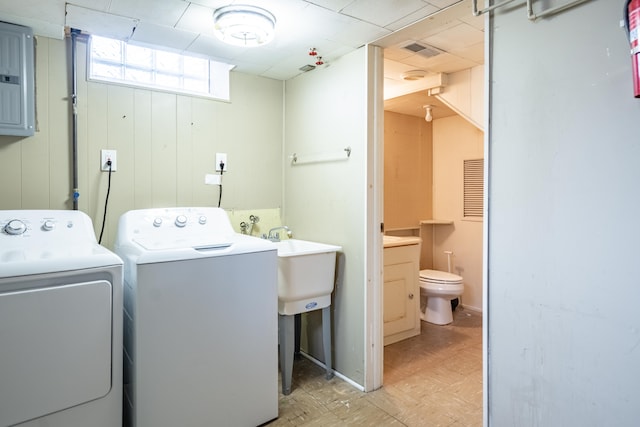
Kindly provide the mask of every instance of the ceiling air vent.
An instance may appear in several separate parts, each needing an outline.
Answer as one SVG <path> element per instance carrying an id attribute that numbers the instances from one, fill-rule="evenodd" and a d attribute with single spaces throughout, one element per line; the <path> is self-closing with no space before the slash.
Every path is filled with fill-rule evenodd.
<path id="1" fill-rule="evenodd" d="M 423 46 L 417 43 L 411 43 L 411 44 L 404 46 L 404 48 L 413 52 L 418 52 L 426 48 Z"/>
<path id="2" fill-rule="evenodd" d="M 438 55 L 443 52 L 436 48 L 431 46 L 427 46 L 414 42 L 403 47 L 403 48 L 426 57 L 432 57 Z"/>

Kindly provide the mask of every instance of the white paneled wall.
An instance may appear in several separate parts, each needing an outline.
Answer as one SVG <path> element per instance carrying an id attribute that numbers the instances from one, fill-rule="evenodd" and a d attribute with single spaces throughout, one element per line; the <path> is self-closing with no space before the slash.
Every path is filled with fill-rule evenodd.
<path id="1" fill-rule="evenodd" d="M 224 175 L 222 207 L 227 209 L 278 208 L 282 205 L 282 162 L 283 82 L 237 73 L 231 73 L 231 103 L 208 99 L 86 81 L 84 77 L 85 48 L 83 43 L 78 43 L 78 138 L 80 209 L 90 215 L 99 234 L 109 174 L 99 171 L 101 148 L 117 150 L 118 170 L 112 176 L 109 210 L 103 243 L 112 246 L 120 214 L 131 209 L 168 206 L 218 206 L 218 187 L 204 185 L 204 175 L 215 171 L 215 152 L 227 153 L 231 170 Z M 38 130 L 32 138 L 0 137 L 0 179 L 4 184 L 0 188 L 0 209 L 71 209 L 71 139 L 70 78 L 68 72 L 68 42 L 39 37 L 37 41 L 36 73 Z"/>
<path id="2" fill-rule="evenodd" d="M 435 218 L 453 221 L 453 225 L 434 225 L 433 257 L 434 269 L 448 271 L 447 256 L 443 251 L 452 251 L 452 273 L 463 276 L 465 287 L 461 302 L 466 307 L 480 311 L 482 307 L 482 226 L 482 218 L 464 219 L 463 214 L 463 166 L 464 160 L 483 158 L 483 133 L 460 116 L 453 116 L 433 121 L 433 213 Z"/>
<path id="3" fill-rule="evenodd" d="M 335 368 L 359 384 L 364 384 L 364 310 L 366 277 L 364 271 L 366 207 L 365 203 L 367 139 L 367 83 L 364 77 L 367 67 L 367 50 L 364 48 L 343 57 L 326 68 L 321 68 L 288 81 L 286 87 L 286 154 L 295 153 L 306 156 L 339 153 L 348 145 L 353 149 L 348 160 L 297 165 L 285 164 L 285 220 L 299 238 L 340 245 L 344 249 L 338 263 L 338 277 L 332 306 L 335 356 Z M 303 347 L 313 355 L 322 358 L 320 318 L 317 311 L 305 316 L 308 322 L 303 325 Z"/>

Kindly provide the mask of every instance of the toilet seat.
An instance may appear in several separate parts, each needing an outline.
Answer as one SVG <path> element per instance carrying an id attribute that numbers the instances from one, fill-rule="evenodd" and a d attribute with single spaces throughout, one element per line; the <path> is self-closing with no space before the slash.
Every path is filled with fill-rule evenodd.
<path id="1" fill-rule="evenodd" d="M 425 309 L 420 314 L 421 319 L 430 323 L 441 325 L 450 324 L 453 320 L 452 310 L 450 301 L 462 295 L 464 288 L 463 278 L 457 275 L 451 273 L 435 270 L 430 270 L 421 270 L 419 279 L 420 289 L 420 293 L 427 298 Z"/>
<path id="2" fill-rule="evenodd" d="M 450 273 L 442 271 L 426 269 L 420 271 L 420 280 L 421 282 L 437 284 L 444 285 L 457 285 L 463 283 L 463 277 Z"/>

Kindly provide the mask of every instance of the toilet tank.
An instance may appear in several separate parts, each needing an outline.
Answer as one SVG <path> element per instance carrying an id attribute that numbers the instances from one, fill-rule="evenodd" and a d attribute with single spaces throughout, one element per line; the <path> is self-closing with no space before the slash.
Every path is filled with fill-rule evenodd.
<path id="1" fill-rule="evenodd" d="M 0 135 L 33 136 L 35 127 L 34 64 L 34 39 L 32 30 L 26 27 L 3 22 L 0 22 Z"/>

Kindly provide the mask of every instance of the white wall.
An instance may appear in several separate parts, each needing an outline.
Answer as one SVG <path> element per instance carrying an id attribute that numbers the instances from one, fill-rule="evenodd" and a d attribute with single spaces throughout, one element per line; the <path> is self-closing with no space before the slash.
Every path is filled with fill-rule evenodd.
<path id="1" fill-rule="evenodd" d="M 285 155 L 296 153 L 302 158 L 328 155 L 346 158 L 343 148 L 351 146 L 352 152 L 348 160 L 333 161 L 320 163 L 293 165 L 288 161 L 284 164 L 285 188 L 284 197 L 286 202 L 283 214 L 285 223 L 293 229 L 294 237 L 340 245 L 344 248 L 338 264 L 339 274 L 332 303 L 334 366 L 338 371 L 359 384 L 364 384 L 364 347 L 365 259 L 367 120 L 367 86 L 366 82 L 367 60 L 366 49 L 362 48 L 335 61 L 328 67 L 314 70 L 286 82 Z M 307 315 L 302 345 L 313 355 L 322 360 L 320 340 L 320 310 Z"/>
<path id="2" fill-rule="evenodd" d="M 228 153 L 229 172 L 224 175 L 222 206 L 227 209 L 278 208 L 282 205 L 282 157 L 283 82 L 239 73 L 231 73 L 231 103 L 208 99 L 85 81 L 85 44 L 78 42 L 78 112 L 79 208 L 93 218 L 95 230 L 99 233 L 107 185 L 107 174 L 100 171 L 100 150 L 106 148 L 118 150 L 118 170 L 113 174 L 104 244 L 109 247 L 113 242 L 119 216 L 129 209 L 169 206 L 218 206 L 218 186 L 204 186 L 204 175 L 215 171 L 215 152 Z M 38 37 L 36 53 L 37 117 L 38 129 L 33 137 L 23 138 L 0 136 L 0 183 L 0 209 L 71 209 L 70 81 L 67 64 L 68 52 L 67 42 Z"/>
<path id="3" fill-rule="evenodd" d="M 629 45 L 619 25 L 623 2 L 591 1 L 551 18 L 528 23 L 524 6 L 502 8 L 493 21 L 491 96 L 489 223 L 489 316 L 488 320 L 489 412 L 490 426 L 637 426 L 640 422 L 640 332 L 638 266 L 640 196 L 637 189 L 640 182 L 640 100 L 632 97 Z"/>
<path id="4" fill-rule="evenodd" d="M 453 221 L 453 225 L 433 225 L 433 265 L 436 270 L 447 271 L 448 265 L 446 251 L 452 251 L 452 273 L 463 276 L 465 289 L 460 302 L 466 307 L 478 311 L 482 311 L 482 246 L 483 240 L 482 231 L 483 227 L 482 218 L 465 219 L 463 215 L 463 188 L 464 184 L 463 173 L 464 160 L 484 158 L 483 141 L 483 133 L 464 119 L 457 115 L 433 121 L 433 218 Z"/>
<path id="5" fill-rule="evenodd" d="M 448 74 L 446 87 L 443 93 L 435 96 L 440 100 L 479 129 L 484 130 L 485 108 L 484 102 L 485 98 L 484 89 L 485 78 L 484 75 L 484 66 L 477 66 L 471 68 Z"/>

